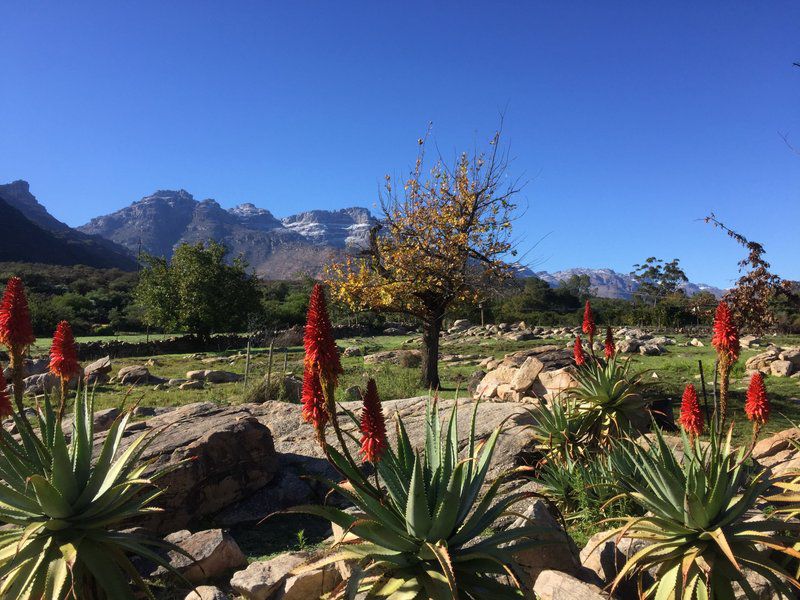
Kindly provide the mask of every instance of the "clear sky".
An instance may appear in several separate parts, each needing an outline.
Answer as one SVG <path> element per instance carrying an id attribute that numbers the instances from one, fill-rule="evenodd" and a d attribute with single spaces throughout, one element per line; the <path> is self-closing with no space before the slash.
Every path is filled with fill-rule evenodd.
<path id="1" fill-rule="evenodd" d="M 403 174 L 414 160 L 417 140 L 432 120 L 434 138 L 445 156 L 489 138 L 505 110 L 505 136 L 514 158 L 510 173 L 528 181 L 520 199 L 528 208 L 515 227 L 522 247 L 537 269 L 552 270 L 576 266 L 609 267 L 624 272 L 648 256 L 680 258 L 691 280 L 727 287 L 736 276 L 736 262 L 743 253 L 732 241 L 696 220 L 710 211 L 765 246 L 777 273 L 800 280 L 800 154 L 791 152 L 781 135 L 800 148 L 800 67 L 800 2 L 407 2 L 125 1 L 81 2 L 5 0 L 0 5 L 0 182 L 27 178 L 35 195 L 59 218 L 73 226 L 120 208 L 158 189 L 186 189 L 199 199 L 212 197 L 226 207 L 249 201 L 283 216 L 308 209 L 374 205 L 384 173 Z"/>

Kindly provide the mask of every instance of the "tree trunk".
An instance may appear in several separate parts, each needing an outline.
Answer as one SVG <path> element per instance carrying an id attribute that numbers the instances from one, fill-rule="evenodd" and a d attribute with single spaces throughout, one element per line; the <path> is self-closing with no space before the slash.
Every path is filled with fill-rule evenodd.
<path id="1" fill-rule="evenodd" d="M 443 322 L 443 312 L 437 312 L 435 316 L 432 316 L 424 321 L 423 326 L 422 371 L 421 384 L 433 391 L 438 390 L 440 383 L 438 370 L 439 348 L 440 334 Z"/>

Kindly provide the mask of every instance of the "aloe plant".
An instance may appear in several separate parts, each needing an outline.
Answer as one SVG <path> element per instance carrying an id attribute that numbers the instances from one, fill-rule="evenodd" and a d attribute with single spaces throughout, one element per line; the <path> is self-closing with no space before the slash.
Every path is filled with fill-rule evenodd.
<path id="1" fill-rule="evenodd" d="M 422 453 L 413 447 L 401 419 L 396 420 L 397 448 L 388 447 L 382 459 L 376 466 L 379 485 L 370 485 L 336 449 L 329 448 L 330 460 L 348 478 L 345 485 L 322 480 L 354 505 L 355 512 L 346 512 L 332 507 L 311 505 L 294 508 L 290 511 L 315 515 L 328 519 L 356 537 L 355 541 L 341 542 L 330 555 L 307 567 L 311 569 L 342 560 L 356 561 L 352 577 L 335 590 L 332 597 L 350 599 L 365 591 L 370 599 L 501 599 L 522 597 L 514 554 L 542 543 L 532 538 L 540 529 L 527 523 L 501 531 L 497 526 L 500 517 L 512 515 L 517 504 L 537 494 L 530 492 L 503 493 L 502 485 L 514 472 L 499 477 L 482 493 L 500 432 L 499 426 L 479 448 L 475 434 L 476 404 L 464 455 L 460 458 L 456 405 L 452 409 L 445 432 L 441 431 L 438 406 L 435 401 L 427 410 L 425 447 Z"/>
<path id="2" fill-rule="evenodd" d="M 758 597 L 746 579 L 744 569 L 749 569 L 764 577 L 775 591 L 792 598 L 792 587 L 800 590 L 800 583 L 758 546 L 791 557 L 800 557 L 794 548 L 800 524 L 787 523 L 779 519 L 748 520 L 757 500 L 771 485 L 762 471 L 750 477 L 744 448 L 734 452 L 731 447 L 731 429 L 725 437 L 713 431 L 709 441 L 703 444 L 698 440 L 691 441 L 683 434 L 683 459 L 679 460 L 656 428 L 655 439 L 643 446 L 631 441 L 623 442 L 611 456 L 621 491 L 648 512 L 645 517 L 628 517 L 607 539 L 616 536 L 643 540 L 648 544 L 628 560 L 614 581 L 614 588 L 627 576 L 638 575 L 641 588 L 643 573 L 655 570 L 655 583 L 641 595 L 658 599 L 702 599 L 734 600 L 733 582 L 737 581 L 749 600 Z"/>
<path id="3" fill-rule="evenodd" d="M 153 484 L 166 470 L 144 478 L 148 464 L 141 461 L 142 454 L 155 437 L 146 432 L 120 453 L 120 445 L 131 413 L 125 412 L 114 421 L 97 456 L 93 456 L 93 402 L 88 393 L 77 394 L 71 435 L 68 443 L 59 418 L 46 395 L 32 428 L 19 413 L 13 415 L 19 433 L 16 438 L 0 427 L 0 521 L 9 525 L 0 532 L 0 598 L 57 600 L 73 598 L 84 600 L 134 599 L 136 587 L 148 598 L 154 598 L 147 585 L 132 564 L 129 555 L 139 555 L 176 573 L 156 549 L 161 548 L 186 553 L 174 545 L 134 533 L 114 530 L 130 519 L 156 511 L 152 503 L 162 492 Z"/>
<path id="4" fill-rule="evenodd" d="M 575 414 L 580 417 L 580 427 L 577 435 L 583 439 L 583 443 L 592 446 L 608 447 L 616 439 L 628 433 L 636 421 L 640 419 L 648 403 L 639 393 L 641 385 L 639 377 L 629 374 L 630 360 L 621 362 L 614 356 L 607 360 L 595 359 L 588 360 L 576 369 L 575 376 L 578 386 L 566 390 L 567 397 L 575 403 Z"/>

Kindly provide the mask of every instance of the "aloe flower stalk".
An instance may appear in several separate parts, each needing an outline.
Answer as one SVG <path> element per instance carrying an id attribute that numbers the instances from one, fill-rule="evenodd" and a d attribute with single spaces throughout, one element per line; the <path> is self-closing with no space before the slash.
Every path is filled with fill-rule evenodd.
<path id="1" fill-rule="evenodd" d="M 6 380 L 4 376 L 2 368 L 0 368 L 0 419 L 10 416 L 12 414 L 13 410 L 10 399 Z"/>
<path id="2" fill-rule="evenodd" d="M 703 434 L 704 427 L 703 418 L 696 391 L 694 385 L 688 384 L 683 393 L 680 411 L 680 417 L 679 421 L 684 430 L 687 432 L 692 440 Z"/>
<path id="3" fill-rule="evenodd" d="M 380 399 L 374 379 L 369 379 L 364 397 L 360 423 L 360 428 L 362 433 L 360 452 L 363 456 L 363 461 L 375 464 L 380 461 L 387 447 L 386 427 Z"/>
<path id="4" fill-rule="evenodd" d="M 574 359 L 577 366 L 581 366 L 585 364 L 586 360 L 582 345 L 581 339 L 578 335 L 575 340 L 573 354 L 574 352 Z"/>
<path id="5" fill-rule="evenodd" d="M 335 387 L 338 383 L 338 376 L 343 373 L 339 353 L 334 340 L 323 287 L 319 284 L 315 284 L 310 297 L 304 336 L 305 365 L 314 369 L 318 372 L 323 381 Z"/>
<path id="6" fill-rule="evenodd" d="M 328 421 L 329 416 L 325 404 L 325 400 L 319 376 L 317 372 L 311 368 L 306 368 L 304 374 L 302 390 L 302 416 L 305 421 L 313 425 L 321 444 L 324 440 L 324 429 Z"/>
<path id="7" fill-rule="evenodd" d="M 30 319 L 29 308 L 22 280 L 18 277 L 12 277 L 8 282 L 0 306 L 0 343 L 7 347 L 10 358 L 10 365 L 12 369 L 12 381 L 14 385 L 14 400 L 21 415 L 24 411 L 23 401 L 24 385 L 24 358 L 29 348 L 35 341 Z"/>
<path id="8" fill-rule="evenodd" d="M 593 314 L 589 300 L 586 300 L 582 328 L 583 333 L 588 336 L 590 349 L 593 349 L 593 340 L 596 333 L 596 327 Z"/>
<path id="9" fill-rule="evenodd" d="M 720 397 L 718 418 L 721 425 L 725 423 L 727 416 L 727 412 L 730 372 L 733 364 L 738 360 L 740 349 L 738 332 L 729 307 L 725 301 L 721 301 L 716 310 L 713 328 L 712 344 L 716 349 L 718 357 L 718 367 L 720 383 Z"/>
<path id="10" fill-rule="evenodd" d="M 770 412 L 770 403 L 766 393 L 763 375 L 757 371 L 752 375 L 747 392 L 744 410 L 748 419 L 753 422 L 753 445 L 755 442 L 761 427 L 767 422 Z"/>
<path id="11" fill-rule="evenodd" d="M 69 383 L 73 378 L 80 374 L 81 370 L 77 357 L 77 348 L 71 328 L 67 321 L 60 321 L 57 326 L 53 339 L 50 351 L 49 371 L 60 379 L 61 389 L 61 405 L 59 411 L 59 415 L 63 414 L 63 408 L 67 398 Z"/>
<path id="12" fill-rule="evenodd" d="M 605 340 L 604 345 L 604 354 L 606 359 L 609 360 L 613 357 L 616 351 L 614 339 L 613 334 L 611 327 L 607 327 Z"/>

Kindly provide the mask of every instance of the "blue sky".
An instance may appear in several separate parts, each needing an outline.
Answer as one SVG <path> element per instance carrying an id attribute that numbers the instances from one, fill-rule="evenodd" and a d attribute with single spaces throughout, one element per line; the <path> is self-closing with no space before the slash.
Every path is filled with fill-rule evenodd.
<path id="1" fill-rule="evenodd" d="M 505 110 L 505 137 L 514 158 L 509 174 L 528 180 L 520 199 L 528 208 L 515 227 L 522 248 L 537 268 L 608 267 L 624 272 L 648 256 L 680 259 L 691 279 L 727 287 L 737 275 L 736 262 L 743 253 L 731 240 L 696 220 L 710 211 L 765 246 L 777 273 L 799 280 L 800 156 L 786 147 L 781 134 L 800 147 L 800 67 L 800 4 L 796 2 L 392 2 L 48 2 L 5 0 L 0 9 L 0 180 L 29 179 L 33 192 L 57 217 L 74 226 L 124 206 L 157 189 L 185 188 L 199 198 L 214 198 L 226 207 L 249 201 L 283 216 L 307 209 L 373 205 L 384 173 L 404 174 L 416 155 L 416 140 L 432 120 L 434 138 L 445 156 L 488 139 Z"/>

